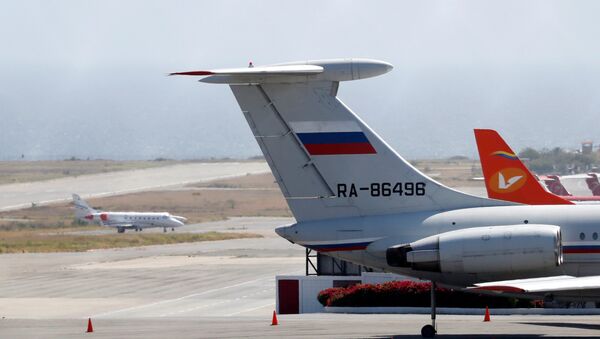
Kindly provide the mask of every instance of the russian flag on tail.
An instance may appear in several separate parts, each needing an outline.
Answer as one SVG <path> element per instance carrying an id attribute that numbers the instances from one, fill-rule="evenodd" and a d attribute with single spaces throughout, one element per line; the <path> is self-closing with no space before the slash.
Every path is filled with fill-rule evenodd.
<path id="1" fill-rule="evenodd" d="M 291 123 L 293 130 L 310 155 L 338 155 L 361 154 L 376 154 L 377 152 L 357 123 L 353 121 L 304 121 Z"/>

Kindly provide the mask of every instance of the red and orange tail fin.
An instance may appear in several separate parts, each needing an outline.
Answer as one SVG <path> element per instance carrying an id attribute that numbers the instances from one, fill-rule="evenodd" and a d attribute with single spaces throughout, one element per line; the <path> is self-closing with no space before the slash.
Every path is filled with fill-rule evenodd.
<path id="1" fill-rule="evenodd" d="M 541 205 L 574 204 L 562 198 L 545 190 L 531 172 L 530 172 L 496 131 L 487 129 L 474 129 L 475 135 L 487 191 L 490 198 L 532 205 Z"/>

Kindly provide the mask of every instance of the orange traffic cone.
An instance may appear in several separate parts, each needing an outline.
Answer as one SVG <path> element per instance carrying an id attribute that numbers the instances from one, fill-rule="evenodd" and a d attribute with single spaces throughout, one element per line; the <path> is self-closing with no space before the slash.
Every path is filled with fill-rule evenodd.
<path id="1" fill-rule="evenodd" d="M 277 314 L 276 316 L 276 311 L 273 311 L 272 323 L 271 326 L 275 326 L 278 325 Z"/>
<path id="2" fill-rule="evenodd" d="M 490 314 L 488 306 L 486 306 L 485 314 L 483 322 L 484 320 L 484 322 L 488 322 L 492 321 L 490 319 Z"/>
<path id="3" fill-rule="evenodd" d="M 88 322 L 87 329 L 86 333 L 91 333 L 93 332 L 93 328 L 91 318 L 88 318 Z"/>

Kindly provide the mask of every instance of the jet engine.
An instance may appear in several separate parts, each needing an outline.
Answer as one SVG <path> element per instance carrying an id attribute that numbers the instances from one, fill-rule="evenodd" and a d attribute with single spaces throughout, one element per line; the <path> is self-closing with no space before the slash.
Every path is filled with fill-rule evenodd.
<path id="1" fill-rule="evenodd" d="M 496 273 L 515 272 L 542 269 L 558 266 L 563 263 L 560 227 L 552 225 L 519 224 L 519 225 L 478 227 L 451 231 L 421 239 L 412 243 L 394 246 L 387 249 L 386 256 L 388 265 L 396 267 L 410 267 L 414 270 L 449 273 Z"/>

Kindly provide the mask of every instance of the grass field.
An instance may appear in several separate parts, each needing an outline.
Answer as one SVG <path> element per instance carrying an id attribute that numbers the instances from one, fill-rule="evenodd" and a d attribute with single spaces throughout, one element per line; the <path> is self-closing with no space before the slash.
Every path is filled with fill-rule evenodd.
<path id="1" fill-rule="evenodd" d="M 475 160 L 463 159 L 458 160 L 428 160 L 412 161 L 411 163 L 421 171 L 438 181 L 450 187 L 462 187 L 481 186 L 483 182 L 473 180 L 474 177 L 482 177 L 482 172 L 480 162 Z"/>
<path id="2" fill-rule="evenodd" d="M 139 233 L 88 235 L 80 235 L 66 234 L 55 229 L 46 230 L 8 231 L 0 231 L 0 253 L 57 252 L 78 252 L 96 249 L 116 248 L 194 242 L 223 240 L 245 238 L 256 238 L 262 236 L 250 233 L 216 232 L 194 233 Z"/>

